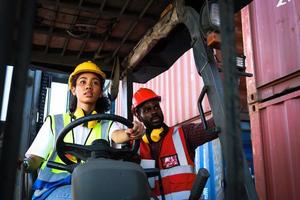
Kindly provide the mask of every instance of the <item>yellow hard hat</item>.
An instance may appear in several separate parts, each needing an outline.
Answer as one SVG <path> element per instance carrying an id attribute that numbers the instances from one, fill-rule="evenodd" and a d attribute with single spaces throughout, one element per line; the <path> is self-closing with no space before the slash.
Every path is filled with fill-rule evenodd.
<path id="1" fill-rule="evenodd" d="M 94 63 L 91 61 L 86 61 L 76 66 L 75 70 L 73 71 L 69 77 L 68 83 L 69 87 L 70 90 L 72 86 L 72 83 L 74 76 L 80 73 L 87 72 L 89 72 L 94 73 L 100 75 L 104 80 L 106 77 L 106 76 L 104 72 Z"/>

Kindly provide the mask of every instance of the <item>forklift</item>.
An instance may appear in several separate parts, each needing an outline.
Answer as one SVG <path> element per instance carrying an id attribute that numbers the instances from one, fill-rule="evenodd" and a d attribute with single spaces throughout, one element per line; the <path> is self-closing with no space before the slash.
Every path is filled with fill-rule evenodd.
<path id="1" fill-rule="evenodd" d="M 28 132 L 36 132 L 41 122 L 35 120 L 44 114 L 32 109 L 39 107 L 40 100 L 39 93 L 43 89 L 42 80 L 46 73 L 39 74 L 38 70 L 66 74 L 71 72 L 76 63 L 89 59 L 103 66 L 112 81 L 110 91 L 111 100 L 114 101 L 118 92 L 119 80 L 123 81 L 122 88 L 128 97 L 123 102 L 127 108 L 126 119 L 113 115 L 95 116 L 102 119 L 119 121 L 130 127 L 133 116 L 130 112 L 132 95 L 132 82 L 144 83 L 168 69 L 184 52 L 192 47 L 197 70 L 205 85 L 199 97 L 198 105 L 201 121 L 206 127 L 206 121 L 201 104 L 205 94 L 208 96 L 215 123 L 221 131 L 220 139 L 224 161 L 225 182 L 224 180 L 225 199 L 231 200 L 250 199 L 258 199 L 242 148 L 239 125 L 238 95 L 237 82 L 239 76 L 252 76 L 236 69 L 236 61 L 234 29 L 234 14 L 250 3 L 252 0 L 227 0 L 221 1 L 209 0 L 193 1 L 185 0 L 150 1 L 146 0 L 133 3 L 135 1 L 96 1 L 92 0 L 80 1 L 53 1 L 40 0 L 36 2 L 15 0 L 4 0 L 0 9 L 4 16 L 0 19 L 2 27 L 6 27 L 0 34 L 1 45 L 0 50 L 1 79 L 0 92 L 4 92 L 4 75 L 6 71 L 2 66 L 13 65 L 14 69 L 6 121 L 1 122 L 2 137 L 0 174 L 1 178 L 0 199 L 23 199 L 22 184 L 16 184 L 20 174 L 17 170 L 17 159 L 21 150 L 28 146 L 29 137 L 25 145 L 20 138 L 28 136 Z M 159 169 L 145 170 L 130 160 L 132 156 L 137 153 L 139 142 L 135 142 L 131 149 L 113 149 L 104 141 L 96 141 L 92 146 L 81 146 L 63 143 L 63 138 L 59 138 L 55 144 L 59 155 L 66 165 L 50 164 L 54 167 L 72 172 L 74 199 L 96 199 L 95 192 L 103 187 L 103 199 L 148 199 L 153 198 L 146 177 L 159 176 Z M 199 199 L 209 175 L 206 170 L 200 170 L 189 199 Z M 218 44 L 220 38 L 221 45 L 224 79 L 222 80 L 213 52 L 214 44 Z M 67 126 L 62 136 L 76 126 L 92 119 L 83 118 Z M 65 157 L 65 153 L 70 153 L 87 162 L 84 163 L 73 163 Z M 107 177 L 105 181 L 94 183 L 92 177 L 100 171 L 106 172 L 101 177 Z M 117 30 L 121 33 L 128 20 L 133 20 L 119 40 L 116 40 Z M 96 186 L 92 191 L 83 186 L 88 184 Z M 114 9 L 117 4 L 119 13 Z M 123 196 L 113 196 L 121 193 Z"/>

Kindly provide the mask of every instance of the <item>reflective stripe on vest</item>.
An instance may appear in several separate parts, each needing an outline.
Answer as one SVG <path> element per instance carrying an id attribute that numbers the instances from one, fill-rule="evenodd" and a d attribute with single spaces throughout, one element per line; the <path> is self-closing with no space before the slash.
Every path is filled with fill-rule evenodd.
<path id="1" fill-rule="evenodd" d="M 193 173 L 195 173 L 194 168 L 193 166 L 188 166 L 189 165 L 185 166 L 179 166 L 168 169 L 160 170 L 161 176 L 162 178 L 176 174 Z M 155 179 L 158 180 L 158 179 L 159 178 Z"/>
<path id="2" fill-rule="evenodd" d="M 165 200 L 185 200 L 189 199 L 190 193 L 190 191 L 181 191 L 179 192 L 175 192 L 171 194 L 166 194 L 165 196 Z M 161 200 L 162 198 L 161 196 L 157 196 L 159 197 L 157 198 Z"/>
<path id="3" fill-rule="evenodd" d="M 38 180 L 48 182 L 55 182 L 63 179 L 70 175 L 70 173 L 62 170 L 54 169 L 50 168 L 46 166 L 48 161 L 52 161 L 60 163 L 64 162 L 59 158 L 55 149 L 55 143 L 61 132 L 61 130 L 71 122 L 71 117 L 69 113 L 64 113 L 66 114 L 62 114 L 51 116 L 49 116 L 51 119 L 52 124 L 51 124 L 55 140 L 53 145 L 53 149 L 49 154 L 48 158 L 46 160 L 43 164 L 39 172 L 38 176 Z M 90 145 L 95 139 L 103 139 L 107 140 L 108 134 L 107 132 L 111 121 L 104 120 L 102 121 L 97 123 L 88 137 L 89 137 L 86 143 L 86 145 Z M 64 141 L 69 143 L 73 143 L 73 140 L 72 131 L 71 131 L 65 135 Z M 44 188 L 44 189 L 35 191 L 35 195 L 40 194 L 48 190 Z"/>
<path id="4" fill-rule="evenodd" d="M 179 158 L 180 165 L 188 165 L 187 158 L 185 155 L 185 153 L 182 142 L 180 138 L 180 136 L 179 132 L 178 127 L 175 127 L 174 130 L 172 137 L 173 137 L 174 146 L 178 155 L 178 160 Z"/>
<path id="5" fill-rule="evenodd" d="M 184 199 L 188 199 L 194 180 L 196 176 L 194 167 L 194 163 L 190 157 L 187 148 L 184 135 L 182 128 L 175 127 L 171 128 L 164 138 L 162 143 L 159 157 L 157 161 L 159 166 L 163 184 L 166 199 L 181 199 L 182 195 L 184 195 Z M 169 157 L 171 157 L 177 154 L 178 162 L 179 165 L 165 169 L 164 168 L 165 164 L 162 160 Z M 142 159 L 148 159 L 151 155 L 149 146 L 141 141 L 141 151 L 140 149 Z M 158 196 L 160 195 L 158 177 L 155 177 L 155 186 L 154 193 Z"/>

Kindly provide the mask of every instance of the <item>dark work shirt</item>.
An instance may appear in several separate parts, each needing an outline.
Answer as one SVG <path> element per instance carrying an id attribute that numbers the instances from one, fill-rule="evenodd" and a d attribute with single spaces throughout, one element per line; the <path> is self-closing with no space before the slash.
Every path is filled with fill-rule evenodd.
<path id="1" fill-rule="evenodd" d="M 205 143 L 215 139 L 218 138 L 218 134 L 207 133 L 204 129 L 202 123 L 198 124 L 190 123 L 191 124 L 186 124 L 181 126 L 183 130 L 185 136 L 187 147 L 191 158 L 194 162 L 195 153 L 195 149 L 199 146 Z M 160 151 L 163 139 L 162 138 L 159 142 L 155 142 L 150 144 L 151 152 L 153 159 L 157 160 Z M 214 127 L 214 123 L 212 119 L 211 119 L 207 121 L 208 123 L 208 127 L 210 128 Z"/>
<path id="2" fill-rule="evenodd" d="M 208 133 L 208 132 L 204 130 L 203 125 L 202 123 L 198 124 L 190 123 L 192 124 L 187 124 L 182 126 L 185 137 L 188 150 L 191 157 L 194 161 L 195 153 L 195 149 L 205 143 L 215 139 L 218 138 L 218 133 Z M 209 128 L 213 128 L 215 126 L 213 120 L 211 119 L 207 121 L 208 125 Z"/>

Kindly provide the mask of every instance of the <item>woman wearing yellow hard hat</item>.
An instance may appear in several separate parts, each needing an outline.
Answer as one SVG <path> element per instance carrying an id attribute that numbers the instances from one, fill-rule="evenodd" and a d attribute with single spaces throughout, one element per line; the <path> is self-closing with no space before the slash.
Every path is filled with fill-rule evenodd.
<path id="1" fill-rule="evenodd" d="M 58 156 L 55 148 L 55 144 L 61 130 L 74 120 L 81 117 L 92 114 L 103 113 L 109 110 L 110 104 L 108 98 L 103 93 L 103 88 L 106 75 L 95 63 L 88 61 L 78 65 L 69 77 L 68 85 L 73 97 L 70 105 L 69 112 L 57 115 L 48 116 L 45 122 L 39 131 L 35 139 L 26 153 L 23 163 L 26 171 L 33 171 L 40 168 L 38 177 L 33 186 L 34 193 L 32 199 L 72 199 L 71 190 L 71 173 L 62 170 L 58 170 L 47 167 L 47 161 L 53 161 L 63 163 Z M 133 139 L 142 137 L 144 131 L 143 124 L 134 122 L 134 127 L 131 129 L 117 130 L 118 126 L 111 126 L 112 121 L 102 120 L 100 121 L 91 121 L 81 126 L 77 126 L 68 133 L 64 139 L 65 142 L 85 145 L 89 145 L 96 139 L 104 139 L 108 140 L 108 132 L 115 132 L 124 137 Z"/>
<path id="2" fill-rule="evenodd" d="M 92 112 L 103 113 L 109 110 L 109 106 L 110 106 L 108 98 L 103 95 L 103 88 L 106 76 L 104 72 L 94 63 L 89 61 L 79 64 L 74 70 L 69 77 L 68 85 L 70 90 L 73 95 L 73 99 L 71 99 L 70 112 L 77 114 L 81 113 L 81 116 L 85 114 L 89 114 Z M 91 82 L 90 84 L 86 81 L 90 80 Z M 82 114 L 81 110 L 86 113 Z M 89 87 L 91 88 L 86 88 Z"/>

